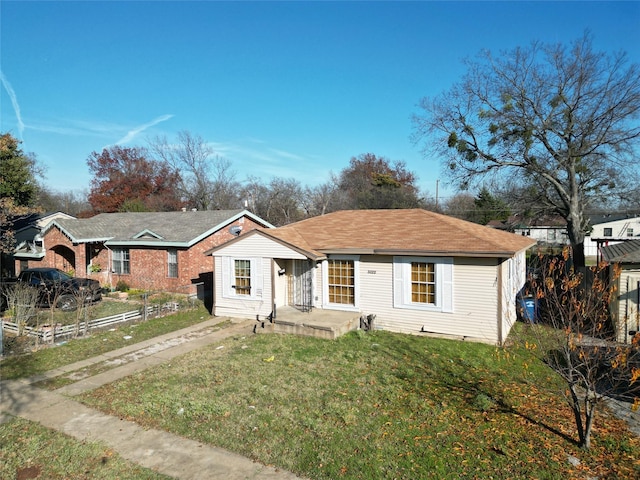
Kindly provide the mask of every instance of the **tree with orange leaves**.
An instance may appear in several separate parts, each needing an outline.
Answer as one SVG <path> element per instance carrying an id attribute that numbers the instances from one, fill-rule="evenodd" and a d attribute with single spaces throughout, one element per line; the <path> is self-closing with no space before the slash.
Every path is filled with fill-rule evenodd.
<path id="1" fill-rule="evenodd" d="M 179 182 L 179 173 L 171 168 L 167 163 L 151 159 L 145 149 L 137 147 L 127 147 L 113 146 L 105 149 L 100 153 L 94 152 L 89 156 L 87 163 L 93 175 L 88 201 L 96 213 L 106 213 L 122 211 L 171 211 L 180 209 L 183 203 L 176 189 Z"/>
<path id="2" fill-rule="evenodd" d="M 630 408 L 637 408 L 640 391 L 640 335 L 636 335 L 631 344 L 616 343 L 616 334 L 609 311 L 609 301 L 617 295 L 616 279 L 620 274 L 620 266 L 602 263 L 587 269 L 584 274 L 573 267 L 568 247 L 559 256 L 539 256 L 537 276 L 531 280 L 528 286 L 529 293 L 535 296 L 539 305 L 537 318 L 538 323 L 530 324 L 524 334 L 528 349 L 538 352 L 543 360 L 563 379 L 566 389 L 563 393 L 574 416 L 579 445 L 587 450 L 591 444 L 591 434 L 598 407 L 609 397 L 629 402 Z"/>

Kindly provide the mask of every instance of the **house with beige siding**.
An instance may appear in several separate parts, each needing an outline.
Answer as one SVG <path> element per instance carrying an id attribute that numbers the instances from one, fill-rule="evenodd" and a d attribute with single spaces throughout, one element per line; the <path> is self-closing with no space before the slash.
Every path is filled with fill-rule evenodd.
<path id="1" fill-rule="evenodd" d="M 616 283 L 615 287 L 618 294 L 614 296 L 609 306 L 616 338 L 618 342 L 629 344 L 640 330 L 640 239 L 636 239 L 601 247 L 602 260 L 610 264 L 617 264 L 621 267 L 619 273 L 614 274 L 613 270 L 610 270 L 611 280 Z"/>
<path id="2" fill-rule="evenodd" d="M 334 312 L 373 319 L 374 328 L 406 333 L 433 335 L 502 345 L 516 319 L 516 298 L 525 281 L 526 269 L 525 251 L 537 243 L 532 239 L 421 209 L 401 210 L 362 210 L 340 211 L 312 218 L 274 229 L 257 229 L 205 252 L 214 257 L 214 315 L 254 319 L 261 321 L 276 321 L 286 312 L 296 311 L 310 323 L 314 314 Z"/>

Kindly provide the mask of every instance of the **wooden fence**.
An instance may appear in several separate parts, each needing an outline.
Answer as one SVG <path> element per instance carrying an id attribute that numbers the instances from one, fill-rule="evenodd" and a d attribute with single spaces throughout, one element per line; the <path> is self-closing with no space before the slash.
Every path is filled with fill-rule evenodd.
<path id="1" fill-rule="evenodd" d="M 22 334 L 38 338 L 41 342 L 52 342 L 53 338 L 63 338 L 74 336 L 85 335 L 93 330 L 100 329 L 127 322 L 133 322 L 139 320 L 144 320 L 161 316 L 167 313 L 175 311 L 179 309 L 179 304 L 175 303 L 170 303 L 162 305 L 151 305 L 144 308 L 97 319 L 79 322 L 78 324 L 66 325 L 56 324 L 55 326 L 49 325 L 42 325 L 38 327 L 22 326 Z M 20 332 L 18 324 L 10 321 L 2 320 L 2 327 L 4 331 L 16 335 Z"/>

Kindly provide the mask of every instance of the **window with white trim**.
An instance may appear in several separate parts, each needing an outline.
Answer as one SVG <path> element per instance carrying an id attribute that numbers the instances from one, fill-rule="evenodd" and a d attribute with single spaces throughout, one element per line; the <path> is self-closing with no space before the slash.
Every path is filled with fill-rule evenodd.
<path id="1" fill-rule="evenodd" d="M 329 302 L 336 304 L 355 305 L 355 289 L 354 260 L 338 259 L 330 259 L 328 262 L 328 286 Z"/>
<path id="2" fill-rule="evenodd" d="M 236 259 L 234 262 L 234 278 L 235 282 L 233 286 L 237 295 L 251 295 L 251 264 L 250 260 L 244 259 Z"/>
<path id="3" fill-rule="evenodd" d="M 407 257 L 397 256 L 393 258 L 394 281 L 393 285 L 394 293 L 394 307 L 399 308 L 448 312 L 453 311 L 453 262 L 451 258 L 439 257 Z"/>
<path id="4" fill-rule="evenodd" d="M 112 272 L 121 275 L 126 274 L 130 274 L 130 258 L 129 249 L 125 248 L 114 248 L 112 251 Z"/>
<path id="5" fill-rule="evenodd" d="M 323 288 L 324 304 L 325 308 L 357 309 L 359 303 L 359 277 L 358 273 L 359 265 L 359 256 L 350 256 L 338 255 L 328 259 L 324 262 L 323 275 Z"/>
<path id="6" fill-rule="evenodd" d="M 168 277 L 173 278 L 178 278 L 178 255 L 176 249 L 169 249 L 167 252 Z"/>
<path id="7" fill-rule="evenodd" d="M 411 299 L 412 303 L 435 305 L 436 293 L 435 270 L 435 264 L 428 262 L 411 262 Z"/>
<path id="8" fill-rule="evenodd" d="M 223 296 L 229 298 L 239 297 L 253 299 L 258 299 L 262 297 L 263 283 L 261 263 L 262 259 L 258 258 L 244 258 L 222 257 L 222 280 Z"/>

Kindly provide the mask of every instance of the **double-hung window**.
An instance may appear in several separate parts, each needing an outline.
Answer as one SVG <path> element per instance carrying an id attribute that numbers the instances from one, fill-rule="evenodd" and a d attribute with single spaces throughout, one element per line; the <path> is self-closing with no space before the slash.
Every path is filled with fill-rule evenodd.
<path id="1" fill-rule="evenodd" d="M 451 258 L 439 257 L 408 257 L 398 256 L 393 258 L 394 284 L 394 307 L 399 308 L 448 312 L 453 312 L 453 263 Z"/>
<path id="2" fill-rule="evenodd" d="M 234 281 L 235 279 L 234 287 L 237 295 L 251 295 L 251 261 L 246 259 L 234 259 Z"/>
<path id="3" fill-rule="evenodd" d="M 129 249 L 123 248 L 114 248 L 112 251 L 112 271 L 117 274 L 123 275 L 126 274 L 130 274 L 130 262 Z"/>
<path id="4" fill-rule="evenodd" d="M 178 278 L 178 255 L 176 249 L 169 249 L 167 253 L 167 257 L 168 271 L 167 275 L 171 278 Z"/>
<path id="5" fill-rule="evenodd" d="M 263 294 L 262 259 L 250 257 L 222 257 L 222 274 L 223 296 L 228 298 L 241 297 L 247 299 L 260 299 Z"/>

